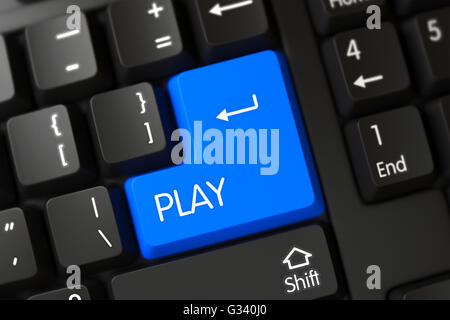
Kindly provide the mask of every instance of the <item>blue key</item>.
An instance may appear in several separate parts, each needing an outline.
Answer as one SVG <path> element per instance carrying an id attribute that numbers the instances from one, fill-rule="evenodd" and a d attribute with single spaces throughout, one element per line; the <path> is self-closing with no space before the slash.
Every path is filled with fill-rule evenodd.
<path id="1" fill-rule="evenodd" d="M 172 135 L 173 139 L 183 141 L 184 151 L 184 162 L 176 166 L 129 179 L 125 187 L 142 255 L 148 259 L 154 259 L 194 249 L 320 216 L 324 211 L 324 203 L 299 111 L 282 58 L 272 50 L 259 53 L 185 72 L 170 79 L 168 86 L 177 121 L 182 130 Z M 173 160 L 177 163 L 181 144 L 173 150 Z"/>

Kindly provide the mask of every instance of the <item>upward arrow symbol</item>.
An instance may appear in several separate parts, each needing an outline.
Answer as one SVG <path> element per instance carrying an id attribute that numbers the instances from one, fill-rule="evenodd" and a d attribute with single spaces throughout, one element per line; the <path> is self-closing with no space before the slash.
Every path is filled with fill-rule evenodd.
<path id="1" fill-rule="evenodd" d="M 229 11 L 232 10 L 251 5 L 253 4 L 253 0 L 247 0 L 239 2 L 233 4 L 222 6 L 218 3 L 210 9 L 209 13 L 218 16 L 222 16 L 223 12 Z"/>

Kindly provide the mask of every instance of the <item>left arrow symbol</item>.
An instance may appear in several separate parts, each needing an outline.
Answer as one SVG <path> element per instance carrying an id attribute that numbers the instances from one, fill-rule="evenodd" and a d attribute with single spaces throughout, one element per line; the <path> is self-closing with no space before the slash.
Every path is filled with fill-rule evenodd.
<path id="1" fill-rule="evenodd" d="M 222 16 L 223 12 L 232 10 L 251 5 L 253 4 L 253 0 L 245 0 L 247 1 L 243 1 L 228 5 L 222 6 L 218 3 L 210 9 L 209 13 L 218 16 Z"/>
<path id="2" fill-rule="evenodd" d="M 368 78 L 364 78 L 364 77 L 362 74 L 353 84 L 356 86 L 360 87 L 365 89 L 367 84 L 380 81 L 384 79 L 383 75 L 380 75 Z"/>

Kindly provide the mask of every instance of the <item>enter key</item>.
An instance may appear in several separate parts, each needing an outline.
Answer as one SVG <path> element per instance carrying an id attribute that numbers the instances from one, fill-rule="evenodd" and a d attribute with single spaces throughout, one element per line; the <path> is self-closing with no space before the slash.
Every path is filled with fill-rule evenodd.
<path id="1" fill-rule="evenodd" d="M 172 134 L 172 140 L 179 142 L 172 151 L 172 161 L 178 166 L 129 179 L 126 184 L 126 190 L 141 252 L 146 259 L 153 259 L 202 247 L 317 217 L 324 213 L 324 205 L 306 136 L 299 114 L 299 108 L 290 92 L 290 80 L 284 71 L 282 60 L 273 50 L 259 53 L 185 72 L 171 79 L 169 89 L 177 121 L 180 129 Z"/>

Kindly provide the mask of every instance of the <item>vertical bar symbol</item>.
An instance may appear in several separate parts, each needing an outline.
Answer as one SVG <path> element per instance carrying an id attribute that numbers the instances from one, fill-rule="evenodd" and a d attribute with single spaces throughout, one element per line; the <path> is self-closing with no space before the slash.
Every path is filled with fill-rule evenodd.
<path id="1" fill-rule="evenodd" d="M 94 211 L 95 216 L 98 220 L 99 216 L 98 211 L 95 198 L 93 197 L 91 197 L 91 200 Z"/>

